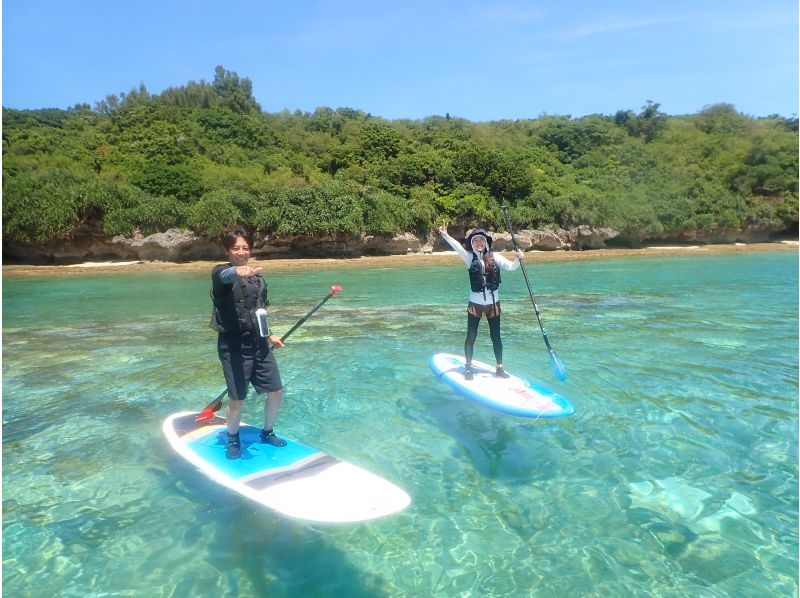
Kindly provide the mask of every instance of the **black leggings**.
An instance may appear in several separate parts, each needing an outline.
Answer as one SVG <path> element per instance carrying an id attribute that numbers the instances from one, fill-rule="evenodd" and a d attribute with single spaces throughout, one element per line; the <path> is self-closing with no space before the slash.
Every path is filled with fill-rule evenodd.
<path id="1" fill-rule="evenodd" d="M 478 327 L 481 319 L 468 312 L 468 327 L 464 347 L 466 362 L 471 364 L 473 356 L 473 351 L 474 343 L 477 337 Z M 503 347 L 500 332 L 500 315 L 493 317 L 487 317 L 489 325 L 491 339 L 497 364 L 502 364 Z"/>

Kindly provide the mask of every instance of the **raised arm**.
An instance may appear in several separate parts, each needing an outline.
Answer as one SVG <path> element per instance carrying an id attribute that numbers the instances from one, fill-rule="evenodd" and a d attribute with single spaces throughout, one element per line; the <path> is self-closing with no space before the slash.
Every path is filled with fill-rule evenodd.
<path id="1" fill-rule="evenodd" d="M 447 225 L 446 223 L 439 226 L 439 231 L 444 239 L 451 247 L 454 251 L 455 250 L 468 267 L 471 264 L 472 258 L 471 254 L 465 250 L 461 244 L 447 233 Z"/>

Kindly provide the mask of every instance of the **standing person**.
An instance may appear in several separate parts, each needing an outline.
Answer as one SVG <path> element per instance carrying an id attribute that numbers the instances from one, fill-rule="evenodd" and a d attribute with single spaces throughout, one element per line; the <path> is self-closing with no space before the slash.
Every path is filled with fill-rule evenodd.
<path id="1" fill-rule="evenodd" d="M 228 398 L 226 412 L 228 435 L 226 455 L 230 460 L 241 457 L 239 430 L 242 407 L 251 383 L 259 395 L 267 394 L 264 404 L 264 424 L 259 441 L 277 447 L 284 447 L 287 442 L 274 434 L 273 427 L 282 400 L 282 384 L 277 364 L 270 346 L 283 347 L 281 339 L 270 332 L 265 310 L 260 327 L 256 310 L 265 309 L 269 305 L 266 283 L 261 275 L 262 268 L 248 266 L 252 244 L 252 235 L 241 227 L 226 233 L 223 244 L 230 262 L 213 267 L 211 293 L 213 308 L 210 326 L 218 332 L 217 348 L 227 386 Z"/>
<path id="2" fill-rule="evenodd" d="M 503 349 L 500 331 L 500 317 L 501 313 L 498 290 L 501 281 L 500 270 L 515 270 L 519 267 L 522 251 L 516 250 L 517 260 L 510 261 L 500 254 L 491 251 L 492 239 L 483 228 L 475 228 L 467 237 L 463 246 L 447 234 L 447 223 L 438 228 L 444 239 L 459 255 L 467 265 L 471 289 L 467 310 L 467 334 L 464 346 L 466 364 L 465 371 L 465 380 L 473 380 L 472 358 L 474 344 L 482 315 L 486 314 L 496 361 L 496 377 L 509 378 L 503 367 Z"/>

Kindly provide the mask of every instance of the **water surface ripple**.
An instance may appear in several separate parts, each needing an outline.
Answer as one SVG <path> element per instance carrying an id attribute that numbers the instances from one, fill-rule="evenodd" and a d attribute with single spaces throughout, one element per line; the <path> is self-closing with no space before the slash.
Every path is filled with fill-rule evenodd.
<path id="1" fill-rule="evenodd" d="M 414 500 L 409 510 L 384 520 L 351 526 L 316 526 L 283 519 L 207 481 L 172 452 L 161 435 L 160 422 L 172 411 L 201 408 L 224 388 L 209 319 L 208 276 L 169 273 L 3 279 L 3 591 L 12 596 L 269 596 L 324 595 L 357 596 L 786 596 L 798 593 L 798 299 L 797 256 L 789 252 L 586 262 L 527 264 L 550 338 L 569 375 L 564 383 L 553 376 L 520 272 L 503 275 L 503 322 L 507 369 L 564 393 L 578 409 L 567 419 L 533 421 L 501 414 L 462 399 L 432 377 L 426 361 L 434 351 L 461 352 L 465 327 L 466 273 L 459 266 L 324 270 L 268 275 L 274 330 L 286 330 L 336 283 L 345 288 L 292 337 L 278 357 L 287 392 L 277 430 L 377 472 L 405 488 Z M 490 362 L 492 355 L 485 322 L 476 345 L 476 357 Z M 259 405 L 249 400 L 245 419 L 259 421 Z"/>

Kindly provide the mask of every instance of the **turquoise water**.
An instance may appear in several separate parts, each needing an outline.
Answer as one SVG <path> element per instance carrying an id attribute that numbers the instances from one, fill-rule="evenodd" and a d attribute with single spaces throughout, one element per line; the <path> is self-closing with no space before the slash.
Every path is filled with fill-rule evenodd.
<path id="1" fill-rule="evenodd" d="M 798 285 L 796 252 L 537 264 L 529 259 L 528 267 L 549 336 L 569 375 L 564 383 L 554 377 L 519 271 L 503 276 L 505 367 L 569 397 L 578 412 L 567 419 L 534 421 L 507 416 L 462 399 L 430 374 L 426 360 L 436 351 L 461 352 L 465 327 L 466 273 L 457 265 L 394 269 L 325 269 L 269 275 L 274 330 L 286 330 L 337 283 L 345 288 L 300 329 L 278 355 L 287 394 L 276 430 L 372 470 L 406 489 L 414 501 L 404 513 L 366 524 L 333 527 L 286 520 L 209 482 L 172 452 L 161 434 L 161 421 L 173 411 L 201 408 L 224 388 L 208 316 L 208 275 L 169 273 L 3 279 L 3 591 L 10 596 L 648 596 L 797 596 L 798 572 Z M 476 359 L 492 360 L 485 322 L 476 345 Z M 249 400 L 244 419 L 258 423 L 261 406 Z"/>

